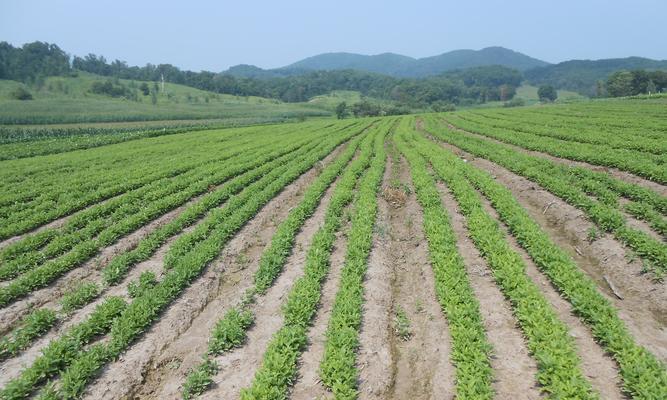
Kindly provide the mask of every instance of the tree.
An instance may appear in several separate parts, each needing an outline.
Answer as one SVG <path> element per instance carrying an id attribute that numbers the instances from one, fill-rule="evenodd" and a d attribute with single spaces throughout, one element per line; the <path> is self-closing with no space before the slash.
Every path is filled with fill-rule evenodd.
<path id="1" fill-rule="evenodd" d="M 545 102 L 552 102 L 556 100 L 557 98 L 557 92 L 555 88 L 553 86 L 549 85 L 544 85 L 539 87 L 538 92 L 538 96 L 540 101 Z"/>
<path id="2" fill-rule="evenodd" d="M 139 88 L 144 96 L 146 96 L 150 94 L 150 90 L 148 84 L 145 82 L 143 82 L 139 87 Z"/>
<path id="3" fill-rule="evenodd" d="M 21 85 L 10 93 L 11 98 L 17 100 L 32 100 L 33 98 L 31 93 L 23 87 Z"/>
<path id="4" fill-rule="evenodd" d="M 151 96 L 151 102 L 153 105 L 157 105 L 158 97 L 157 99 L 157 94 L 155 90 L 153 90 L 150 92 Z"/>
<path id="5" fill-rule="evenodd" d="M 336 115 L 338 119 L 344 119 L 348 114 L 348 108 L 346 102 L 341 102 L 336 106 L 335 111 Z"/>
<path id="6" fill-rule="evenodd" d="M 647 91 L 649 95 L 655 93 L 657 89 L 655 83 L 651 80 L 650 79 L 647 85 Z"/>
<path id="7" fill-rule="evenodd" d="M 632 73 L 628 71 L 617 71 L 610 76 L 607 81 L 607 90 L 608 94 L 612 97 L 618 97 L 629 96 L 633 95 L 633 83 L 634 77 Z"/>

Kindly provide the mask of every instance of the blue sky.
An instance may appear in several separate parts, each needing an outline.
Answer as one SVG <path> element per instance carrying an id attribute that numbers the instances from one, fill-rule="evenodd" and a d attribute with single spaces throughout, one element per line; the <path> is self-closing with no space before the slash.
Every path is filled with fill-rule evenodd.
<path id="1" fill-rule="evenodd" d="M 0 39 L 17 45 L 36 40 L 54 43 L 73 55 L 100 54 L 111 60 L 118 58 L 132 65 L 143 65 L 147 63 L 171 63 L 184 69 L 220 71 L 239 63 L 254 64 L 265 68 L 278 67 L 321 52 L 343 51 L 371 54 L 393 52 L 415 57 L 431 56 L 455 49 L 468 48 L 476 49 L 496 45 L 507 47 L 550 62 L 558 62 L 570 59 L 596 59 L 634 55 L 667 60 L 667 0 L 563 0 L 557 1 L 521 0 L 361 1 L 336 0 L 324 2 L 315 0 L 235 1 L 191 0 L 187 1 L 117 0 L 113 1 L 37 0 L 0 0 Z"/>

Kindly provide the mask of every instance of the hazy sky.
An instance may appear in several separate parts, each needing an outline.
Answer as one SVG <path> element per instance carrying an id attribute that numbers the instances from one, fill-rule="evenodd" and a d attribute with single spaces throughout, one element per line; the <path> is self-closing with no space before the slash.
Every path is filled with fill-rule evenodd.
<path id="1" fill-rule="evenodd" d="M 0 0 L 0 40 L 17 45 L 37 40 L 55 43 L 72 55 L 100 54 L 111 60 L 118 58 L 132 65 L 151 63 L 170 63 L 185 69 L 220 71 L 239 63 L 253 64 L 266 68 L 283 66 L 302 58 L 324 52 L 343 51 L 371 54 L 391 52 L 417 57 L 436 55 L 451 50 L 465 48 L 477 49 L 495 45 L 507 47 L 550 62 L 558 62 L 570 59 L 595 59 L 635 55 L 667 60 L 667 0 L 459 0 L 361 1 L 337 0 L 333 1 L 301 0 L 258 1 L 246 0 L 227 1 L 201 0 L 176 1 L 122 0 Z"/>

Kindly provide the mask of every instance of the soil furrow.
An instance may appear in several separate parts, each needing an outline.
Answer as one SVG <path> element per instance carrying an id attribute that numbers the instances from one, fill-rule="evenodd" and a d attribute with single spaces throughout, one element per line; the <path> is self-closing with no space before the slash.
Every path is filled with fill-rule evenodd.
<path id="1" fill-rule="evenodd" d="M 399 188 L 394 189 L 393 200 L 386 204 L 389 208 L 389 253 L 392 260 L 393 277 L 392 284 L 393 300 L 390 323 L 392 352 L 395 359 L 393 381 L 389 397 L 395 399 L 455 399 L 455 368 L 451 361 L 451 339 L 446 318 L 435 294 L 435 279 L 429 257 L 427 242 L 423 230 L 423 216 L 412 187 L 409 166 L 405 160 L 401 158 L 399 169 Z M 410 336 L 405 341 L 396 330 L 398 311 L 404 312 L 410 322 Z"/>
<path id="2" fill-rule="evenodd" d="M 667 358 L 667 282 L 656 282 L 647 274 L 642 273 L 642 264 L 640 258 L 632 256 L 632 252 L 607 233 L 591 242 L 587 234 L 594 225 L 586 217 L 584 213 L 531 181 L 483 158 L 477 158 L 449 144 L 441 143 L 443 147 L 450 150 L 467 160 L 473 165 L 490 173 L 500 183 L 509 189 L 517 200 L 535 222 L 548 234 L 552 241 L 567 252 L 584 272 L 596 282 L 600 291 L 614 306 L 636 341 L 665 362 Z M 608 282 L 612 283 L 621 299 L 614 294 Z"/>
<path id="3" fill-rule="evenodd" d="M 449 128 L 458 131 L 463 132 L 472 136 L 498 144 L 504 145 L 518 152 L 547 159 L 551 161 L 569 166 L 583 167 L 598 172 L 603 172 L 608 174 L 617 179 L 630 183 L 635 184 L 654 191 L 662 196 L 667 196 L 667 187 L 659 183 L 648 180 L 628 172 L 620 170 L 616 168 L 608 167 L 557 157 L 549 154 L 527 149 L 492 138 L 487 136 L 472 132 L 467 131 L 450 124 L 446 123 Z"/>
<path id="4" fill-rule="evenodd" d="M 199 315 L 207 310 L 215 310 L 214 315 L 222 315 L 221 311 L 234 304 L 251 285 L 257 264 L 250 261 L 257 259 L 275 231 L 277 226 L 293 207 L 301 200 L 304 190 L 317 175 L 321 167 L 338 155 L 344 145 L 338 147 L 322 161 L 320 166 L 312 168 L 288 186 L 259 211 L 224 248 L 220 255 L 190 287 L 169 307 L 155 324 L 115 362 L 108 365 L 103 369 L 98 379 L 87 388 L 84 397 L 91 399 L 113 399 L 140 396 L 141 386 L 150 375 L 149 370 L 157 368 L 172 368 L 178 366 L 179 360 L 158 364 L 159 356 L 182 335 L 187 338 L 187 333 Z M 200 342 L 202 352 L 214 321 L 214 317 L 194 341 Z"/>
<path id="5" fill-rule="evenodd" d="M 290 399 L 295 400 L 303 400 L 333 398 L 331 394 L 320 381 L 319 374 L 319 366 L 323 356 L 326 339 L 325 333 L 331 314 L 339 284 L 341 272 L 344 265 L 347 246 L 347 238 L 346 233 L 350 226 L 349 221 L 346 221 L 337 233 L 330 259 L 330 268 L 326 279 L 323 285 L 318 309 L 307 336 L 307 347 L 300 357 L 298 376 L 292 389 Z M 346 210 L 351 210 L 349 205 Z"/>
<path id="6" fill-rule="evenodd" d="M 535 378 L 538 370 L 536 362 L 530 355 L 518 323 L 511 310 L 511 306 L 495 283 L 492 272 L 470 238 L 466 224 L 465 218 L 461 213 L 455 200 L 449 191 L 443 184 L 438 184 L 443 202 L 451 218 L 453 229 L 457 236 L 457 247 L 464 261 L 472 287 L 479 302 L 486 332 L 489 342 L 493 346 L 491 363 L 494 373 L 494 379 L 493 388 L 498 399 L 510 399 L 525 400 L 542 398 L 538 384 Z"/>
<path id="7" fill-rule="evenodd" d="M 482 196 L 482 202 L 485 209 L 492 217 L 498 221 L 500 227 L 506 234 L 507 241 L 511 248 L 521 256 L 526 266 L 526 274 L 540 290 L 555 311 L 560 320 L 566 324 L 581 359 L 581 368 L 584 375 L 588 377 L 594 389 L 600 393 L 604 399 L 616 399 L 620 400 L 626 398 L 621 391 L 621 381 L 617 364 L 595 341 L 590 331 L 574 313 L 571 306 L 550 283 L 549 278 L 540 271 L 526 252 L 509 232 L 507 228 L 502 222 L 488 200 Z"/>
<path id="8" fill-rule="evenodd" d="M 216 358 L 216 362 L 221 366 L 220 377 L 213 377 L 216 382 L 209 392 L 213 396 L 227 394 L 227 387 L 242 387 L 234 380 L 252 377 L 259 366 L 264 352 L 272 336 L 282 324 L 280 309 L 282 301 L 295 281 L 302 275 L 306 252 L 310 245 L 313 235 L 323 223 L 325 213 L 335 186 L 335 181 L 325 193 L 318 207 L 295 238 L 295 245 L 290 256 L 287 260 L 283 271 L 272 287 L 250 307 L 257 322 L 249 329 L 247 342 L 242 346 Z M 147 382 L 141 390 L 141 398 L 176 398 L 180 393 L 186 375 L 200 360 L 201 355 L 206 351 L 206 346 L 213 326 L 224 313 L 221 309 L 211 308 L 211 315 L 206 311 L 201 314 L 190 329 L 162 353 L 155 363 L 159 366 L 174 360 L 180 360 L 178 367 L 173 369 L 158 368 L 151 371 Z M 251 262 L 258 263 L 261 255 Z M 151 384 L 151 376 L 158 381 Z"/>

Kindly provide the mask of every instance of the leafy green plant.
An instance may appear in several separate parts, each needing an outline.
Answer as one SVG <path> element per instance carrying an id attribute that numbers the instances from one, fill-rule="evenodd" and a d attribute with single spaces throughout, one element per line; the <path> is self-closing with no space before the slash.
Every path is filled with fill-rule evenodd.
<path id="1" fill-rule="evenodd" d="M 218 370 L 218 366 L 215 361 L 209 358 L 204 358 L 204 360 L 194 369 L 188 374 L 182 390 L 182 399 L 187 400 L 192 399 L 205 391 L 213 382 L 212 377 Z"/>
<path id="2" fill-rule="evenodd" d="M 411 328 L 411 324 L 409 319 L 404 309 L 400 307 L 398 307 L 395 313 L 394 322 L 394 332 L 401 340 L 406 341 L 410 339 L 412 335 Z"/>
<path id="3" fill-rule="evenodd" d="M 158 283 L 157 278 L 155 273 L 151 271 L 145 271 L 140 274 L 138 279 L 133 281 L 129 283 L 127 290 L 130 297 L 133 298 L 139 297 L 152 288 Z"/>
<path id="4" fill-rule="evenodd" d="M 60 302 L 63 313 L 68 314 L 82 307 L 97 297 L 100 293 L 100 289 L 97 284 L 91 282 L 89 283 L 81 283 L 75 287 L 63 296 Z"/>

